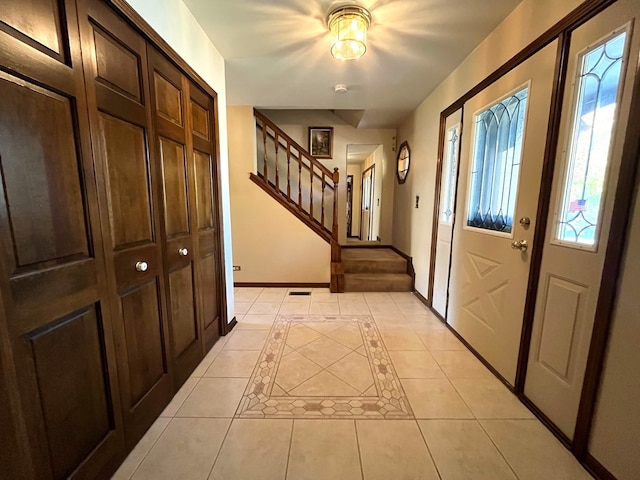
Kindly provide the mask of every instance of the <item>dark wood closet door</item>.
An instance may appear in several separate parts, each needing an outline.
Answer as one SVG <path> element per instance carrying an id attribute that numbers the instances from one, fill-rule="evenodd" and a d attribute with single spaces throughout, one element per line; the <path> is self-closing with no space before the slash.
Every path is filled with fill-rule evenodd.
<path id="1" fill-rule="evenodd" d="M 102 213 L 102 226 L 105 237 L 109 286 L 116 312 L 115 331 L 119 377 L 127 446 L 131 449 L 171 399 L 173 388 L 168 351 L 167 316 L 164 295 L 164 275 L 160 242 L 159 216 L 161 172 L 157 171 L 150 142 L 153 138 L 145 40 L 99 0 L 81 0 L 82 9 L 81 28 L 94 153 L 96 159 L 99 196 Z"/>
<path id="2" fill-rule="evenodd" d="M 197 255 L 198 243 L 193 234 L 194 217 L 191 206 L 195 205 L 193 167 L 188 161 L 192 149 L 188 132 L 191 127 L 185 102 L 188 98 L 186 78 L 159 52 L 149 46 L 149 71 L 152 109 L 154 114 L 155 142 L 162 179 L 164 221 L 162 231 L 164 256 L 167 269 L 167 293 L 172 352 L 175 370 L 175 384 L 178 389 L 203 358 L 202 336 L 195 293 L 197 281 L 194 262 Z"/>
<path id="3" fill-rule="evenodd" d="M 190 87 L 189 109 L 191 121 L 191 140 L 193 147 L 191 160 L 193 165 L 195 181 L 195 194 L 197 239 L 199 246 L 197 261 L 197 269 L 199 273 L 199 280 L 197 292 L 201 310 L 204 347 L 207 352 L 220 336 L 221 320 L 220 282 L 221 274 L 220 261 L 219 218 L 218 177 L 216 151 L 214 100 L 193 83 L 189 81 Z"/>
<path id="4" fill-rule="evenodd" d="M 76 9 L 73 1 L 3 0 L 0 10 L 0 286 L 0 400 L 3 422 L 9 417 L 11 425 L 0 434 L 1 478 L 107 478 L 125 453 L 112 335 L 112 314 L 107 296 L 104 260 L 80 52 Z"/>

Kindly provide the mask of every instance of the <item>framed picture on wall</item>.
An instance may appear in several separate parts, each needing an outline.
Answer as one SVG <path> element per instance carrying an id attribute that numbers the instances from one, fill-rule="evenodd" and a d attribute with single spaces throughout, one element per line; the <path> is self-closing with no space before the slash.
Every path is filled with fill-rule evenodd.
<path id="1" fill-rule="evenodd" d="M 310 154 L 319 159 L 332 159 L 333 139 L 333 127 L 309 127 L 308 146 Z"/>

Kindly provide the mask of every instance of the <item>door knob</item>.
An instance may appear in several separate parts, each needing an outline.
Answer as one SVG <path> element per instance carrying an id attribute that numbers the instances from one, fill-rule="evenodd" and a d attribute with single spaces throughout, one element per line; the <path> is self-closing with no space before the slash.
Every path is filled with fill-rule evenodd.
<path id="1" fill-rule="evenodd" d="M 187 256 L 189 252 L 187 248 L 180 248 L 179 251 L 179 255 L 185 257 Z"/>
<path id="2" fill-rule="evenodd" d="M 515 250 L 519 250 L 523 252 L 526 252 L 528 248 L 528 242 L 525 240 L 517 240 L 512 242 L 511 247 L 511 248 Z"/>
<path id="3" fill-rule="evenodd" d="M 136 271 L 141 272 L 145 272 L 146 270 L 147 272 L 148 266 L 147 262 L 142 261 L 138 261 L 135 265 L 135 267 Z"/>

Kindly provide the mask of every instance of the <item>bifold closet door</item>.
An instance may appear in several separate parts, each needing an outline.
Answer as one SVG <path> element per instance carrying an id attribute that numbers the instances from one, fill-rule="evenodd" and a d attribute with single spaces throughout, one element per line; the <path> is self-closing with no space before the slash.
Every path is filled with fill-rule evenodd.
<path id="1" fill-rule="evenodd" d="M 195 197 L 193 165 L 188 160 L 192 150 L 190 135 L 191 124 L 185 103 L 188 99 L 188 82 L 178 69 L 156 50 L 149 46 L 149 74 L 151 90 L 151 101 L 154 118 L 154 140 L 159 162 L 158 167 L 162 180 L 162 201 L 163 221 L 162 236 L 164 255 L 167 271 L 167 291 L 169 322 L 171 337 L 172 356 L 175 367 L 175 383 L 177 388 L 185 381 L 203 357 L 202 333 L 197 306 L 196 291 L 197 279 L 194 260 L 197 256 L 198 238 L 194 234 L 195 217 L 194 213 Z"/>
<path id="2" fill-rule="evenodd" d="M 9 399 L 0 408 L 9 415 L 14 427 L 0 433 L 0 456 L 12 456 L 14 475 L 3 477 L 19 479 L 107 478 L 122 458 L 124 447 L 110 310 L 89 132 L 76 9 L 74 1 L 3 1 L 0 10 L 0 240 L 0 330 L 2 358 L 1 389 Z"/>
<path id="3" fill-rule="evenodd" d="M 220 293 L 221 289 L 220 242 L 218 179 L 218 168 L 215 132 L 216 121 L 214 99 L 190 81 L 189 86 L 189 112 L 191 120 L 191 141 L 193 146 L 192 157 L 195 185 L 194 191 L 196 199 L 195 205 L 198 248 L 197 257 L 198 284 L 197 295 L 201 313 L 204 347 L 207 352 L 220 336 L 221 322 L 221 302 Z"/>
<path id="4" fill-rule="evenodd" d="M 119 376 L 127 446 L 132 447 L 162 411 L 173 395 L 165 294 L 165 280 L 161 247 L 160 212 L 160 193 L 161 173 L 155 169 L 150 99 L 145 40 L 99 0 L 80 0 L 80 4 L 86 8 L 81 19 L 83 51 L 95 159 L 109 279 L 109 289 L 114 305 L 114 322 Z"/>

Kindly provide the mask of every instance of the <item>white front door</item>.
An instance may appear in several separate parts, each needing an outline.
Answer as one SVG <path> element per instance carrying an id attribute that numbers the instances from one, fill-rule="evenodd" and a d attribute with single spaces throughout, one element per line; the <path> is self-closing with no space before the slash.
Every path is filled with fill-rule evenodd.
<path id="1" fill-rule="evenodd" d="M 570 59 L 552 194 L 549 220 L 545 240 L 524 394 L 569 437 L 573 437 L 590 343 L 603 266 L 626 127 L 639 43 L 637 35 L 631 36 L 631 22 L 640 11 L 637 1 L 621 0 L 572 33 Z"/>
<path id="2" fill-rule="evenodd" d="M 447 315 L 447 301 L 450 275 L 449 275 L 455 206 L 458 164 L 461 132 L 462 109 L 448 116 L 446 120 L 441 177 L 441 194 L 439 210 L 435 260 L 434 283 L 432 302 L 432 307 L 445 319 Z"/>
<path id="3" fill-rule="evenodd" d="M 523 243 L 515 243 L 523 249 L 512 249 L 513 242 L 527 242 L 530 248 L 534 232 L 552 89 L 557 46 L 554 42 L 513 70 L 465 104 L 464 124 L 465 132 L 462 139 L 457 209 L 454 231 L 448 321 L 508 382 L 514 384 L 531 256 Z M 528 217 L 530 224 L 522 227 L 518 221 Z"/>

